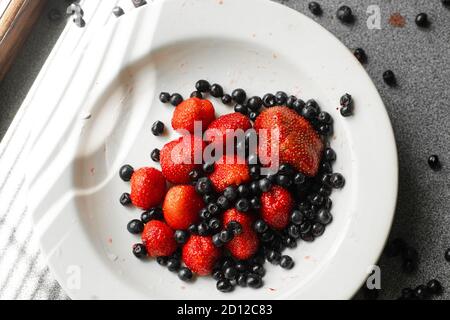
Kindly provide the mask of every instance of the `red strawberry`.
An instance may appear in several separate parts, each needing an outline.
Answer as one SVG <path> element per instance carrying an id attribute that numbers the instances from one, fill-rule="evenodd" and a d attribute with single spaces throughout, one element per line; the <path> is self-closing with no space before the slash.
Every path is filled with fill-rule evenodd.
<path id="1" fill-rule="evenodd" d="M 234 236 L 234 237 L 230 242 L 226 244 L 226 247 L 235 258 L 242 260 L 248 259 L 254 255 L 258 249 L 259 245 L 259 239 L 256 233 L 253 228 L 254 218 L 252 215 L 239 212 L 237 209 L 233 208 L 225 212 L 223 216 L 223 224 L 226 225 L 232 221 L 235 221 L 240 223 L 242 227 L 242 233 Z"/>
<path id="2" fill-rule="evenodd" d="M 229 130 L 233 131 L 231 133 L 232 135 L 235 131 L 239 129 L 243 130 L 244 132 L 252 127 L 250 120 L 247 117 L 240 113 L 231 113 L 219 117 L 210 124 L 206 133 L 206 140 L 213 142 L 226 142 L 227 132 Z"/>
<path id="3" fill-rule="evenodd" d="M 147 167 L 138 169 L 134 172 L 130 180 L 131 188 L 131 192 L 130 194 L 132 203 L 137 207 L 147 210 L 160 204 L 164 198 L 166 191 L 166 182 L 161 172 L 155 168 Z"/>
<path id="4" fill-rule="evenodd" d="M 186 184 L 190 182 L 189 173 L 194 169 L 199 167 L 202 163 L 203 151 L 206 145 L 202 138 L 191 135 L 187 136 L 184 136 L 168 143 L 163 147 L 160 153 L 160 162 L 163 174 L 169 182 L 176 184 Z"/>
<path id="5" fill-rule="evenodd" d="M 213 184 L 217 192 L 223 192 L 228 186 L 232 185 L 236 186 L 250 181 L 249 169 L 247 164 L 241 159 L 236 156 L 227 155 L 222 157 L 219 161 L 215 163 L 214 167 L 214 171 L 209 177 Z"/>
<path id="6" fill-rule="evenodd" d="M 176 242 L 174 238 L 174 231 L 165 223 L 161 221 L 157 220 L 152 220 L 145 225 L 144 230 L 141 237 L 144 245 L 146 246 L 147 252 L 150 257 L 169 256 L 173 254 L 176 250 L 177 246 Z"/>
<path id="7" fill-rule="evenodd" d="M 169 189 L 164 200 L 163 207 L 164 218 L 169 226 L 176 230 L 186 230 L 191 224 L 196 223 L 199 219 L 199 212 L 205 205 L 202 197 L 197 194 L 194 187 L 190 185 L 177 185 Z"/>
<path id="8" fill-rule="evenodd" d="M 309 122 L 294 111 L 286 107 L 273 107 L 262 112 L 255 121 L 255 128 L 260 136 L 259 147 L 259 157 L 264 165 L 270 163 L 272 138 L 271 129 L 279 129 L 279 137 L 278 141 L 272 141 L 279 145 L 279 162 L 290 164 L 299 171 L 309 176 L 315 176 L 318 170 L 324 145 L 320 137 Z M 267 129 L 267 139 L 261 139 L 262 135 L 258 130 Z M 277 153 L 272 156 L 277 156 Z"/>
<path id="9" fill-rule="evenodd" d="M 261 199 L 261 208 L 260 212 L 263 219 L 269 226 L 275 229 L 280 230 L 284 229 L 289 223 L 290 215 L 293 208 L 294 203 L 291 195 L 289 191 L 279 186 L 274 186 L 270 191 L 262 194 Z"/>
<path id="10" fill-rule="evenodd" d="M 215 112 L 214 108 L 212 104 L 209 100 L 205 100 L 196 98 L 191 98 L 184 101 L 179 105 L 175 109 L 172 120 L 172 127 L 176 130 L 186 130 L 193 134 L 194 132 L 194 121 L 202 121 L 202 130 L 204 131 L 208 126 L 215 118 Z"/>
<path id="11" fill-rule="evenodd" d="M 201 276 L 205 276 L 211 274 L 215 265 L 221 256 L 221 250 L 213 245 L 212 237 L 206 236 L 191 235 L 187 243 L 183 246 L 182 253 L 182 260 L 190 270 L 197 274 Z"/>

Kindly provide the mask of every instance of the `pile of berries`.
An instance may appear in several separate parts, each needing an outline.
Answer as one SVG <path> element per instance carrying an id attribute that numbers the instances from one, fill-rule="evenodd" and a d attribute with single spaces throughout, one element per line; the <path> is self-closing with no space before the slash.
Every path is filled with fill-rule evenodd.
<path id="1" fill-rule="evenodd" d="M 304 101 L 283 92 L 267 94 L 262 97 L 248 97 L 244 90 L 236 89 L 229 96 L 218 83 L 211 85 L 207 80 L 199 80 L 190 98 L 184 101 L 179 94 L 160 93 L 160 101 L 175 105 L 171 126 L 176 131 L 190 132 L 168 143 L 160 150 L 152 150 L 152 160 L 160 162 L 161 170 L 149 167 L 134 170 L 131 166 L 125 164 L 120 170 L 120 178 L 131 183 L 131 192 L 123 194 L 120 201 L 124 205 L 132 204 L 136 207 L 145 210 L 139 219 L 130 221 L 126 229 L 133 234 L 141 234 L 142 242 L 133 246 L 133 254 L 139 258 L 155 257 L 158 263 L 177 273 L 182 281 L 191 281 L 194 277 L 211 275 L 217 282 L 217 289 L 223 292 L 232 291 L 236 286 L 256 288 L 262 287 L 266 261 L 286 269 L 294 268 L 294 259 L 283 253 L 286 248 L 295 248 L 300 240 L 310 242 L 321 236 L 332 220 L 330 195 L 333 189 L 344 188 L 345 180 L 341 174 L 333 173 L 332 165 L 336 158 L 336 152 L 330 148 L 327 140 L 333 133 L 333 120 L 330 114 L 321 110 L 315 100 Z M 213 162 L 179 161 L 195 159 L 194 146 L 203 150 L 210 144 L 224 144 L 230 131 L 240 129 L 246 132 L 243 140 L 237 142 L 235 154 L 227 154 Z M 275 129 L 279 131 L 278 171 L 265 174 L 261 163 L 271 164 L 271 130 L 264 139 L 257 136 L 257 149 L 252 149 L 249 142 L 260 129 Z M 216 118 L 215 110 L 208 96 L 216 98 L 226 105 L 234 105 L 234 112 Z M 204 136 L 208 138 L 208 130 L 213 129 L 221 134 L 205 139 L 194 134 L 194 121 L 200 121 L 206 130 Z M 345 95 L 341 100 L 342 114 L 348 117 L 354 111 L 351 95 Z M 159 135 L 164 129 L 164 124 L 153 125 L 153 133 Z M 236 151 L 242 147 L 245 159 Z"/>

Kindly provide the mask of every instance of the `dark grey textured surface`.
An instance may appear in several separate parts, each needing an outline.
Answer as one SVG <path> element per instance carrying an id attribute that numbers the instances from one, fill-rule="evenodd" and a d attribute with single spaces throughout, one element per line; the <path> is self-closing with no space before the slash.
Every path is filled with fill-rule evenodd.
<path id="1" fill-rule="evenodd" d="M 439 279 L 447 289 L 441 298 L 450 298 L 450 263 L 443 259 L 445 249 L 450 246 L 450 185 L 449 181 L 450 127 L 450 10 L 444 8 L 439 0 L 407 0 L 397 1 L 375 0 L 318 0 L 325 13 L 320 17 L 312 17 L 307 8 L 308 0 L 276 0 L 311 17 L 333 33 L 349 48 L 363 47 L 370 58 L 366 68 L 379 90 L 388 110 L 394 129 L 398 145 L 400 168 L 400 183 L 398 205 L 391 238 L 401 237 L 418 250 L 420 257 L 419 269 L 414 274 L 406 275 L 401 272 L 401 262 L 399 258 L 381 258 L 382 286 L 381 298 L 392 299 L 397 297 L 403 287 L 419 285 L 433 278 Z M 64 23 L 50 23 L 44 15 L 7 78 L 0 85 L 0 137 L 2 137 L 62 28 Z M 335 17 L 335 12 L 341 3 L 351 6 L 357 18 L 352 26 L 342 25 Z M 369 30 L 366 24 L 368 6 L 376 4 L 381 8 L 381 30 Z M 427 12 L 432 23 L 429 30 L 420 30 L 414 23 L 414 17 L 421 12 Z M 399 85 L 395 88 L 389 88 L 383 83 L 381 75 L 387 69 L 391 69 L 396 73 Z M 444 169 L 435 173 L 427 166 L 427 156 L 433 153 L 439 154 Z M 388 22 L 390 14 L 400 12 L 406 19 L 406 27 L 394 29 Z M 65 6 L 65 1 L 51 0 L 48 8 Z"/>

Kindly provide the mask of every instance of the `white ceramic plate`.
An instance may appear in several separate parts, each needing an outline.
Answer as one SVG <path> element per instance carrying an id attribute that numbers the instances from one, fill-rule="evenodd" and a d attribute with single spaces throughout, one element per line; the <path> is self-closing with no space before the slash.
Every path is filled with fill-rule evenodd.
<path id="1" fill-rule="evenodd" d="M 382 101 L 368 75 L 351 53 L 333 36 L 313 21 L 299 13 L 278 4 L 263 0 L 169 0 L 152 3 L 111 23 L 85 50 L 82 62 L 65 91 L 56 112 L 38 130 L 29 177 L 31 186 L 30 203 L 43 251 L 58 281 L 72 298 L 227 299 L 344 299 L 351 298 L 364 280 L 371 265 L 376 263 L 389 231 L 395 207 L 397 190 L 397 155 L 392 129 Z M 334 169 L 344 174 L 347 182 L 345 188 L 332 194 L 334 220 L 322 237 L 312 243 L 300 243 L 298 248 L 289 252 L 296 260 L 296 267 L 290 271 L 268 265 L 265 285 L 261 290 L 238 289 L 228 295 L 218 292 L 212 279 L 202 278 L 191 284 L 182 283 L 176 275 L 162 268 L 154 261 L 142 262 L 133 257 L 130 247 L 140 239 L 126 232 L 126 222 L 141 215 L 138 209 L 123 209 L 117 198 L 130 187 L 118 178 L 118 168 L 127 162 L 136 167 L 153 165 L 149 155 L 153 147 L 159 147 L 177 135 L 169 128 L 167 136 L 156 138 L 150 132 L 151 124 L 158 119 L 169 125 L 173 108 L 158 102 L 159 91 L 180 92 L 187 97 L 200 77 L 223 84 L 227 92 L 242 86 L 253 96 L 283 90 L 306 99 L 315 98 L 335 119 L 335 135 L 332 139 L 332 146 L 339 154 Z M 353 95 L 356 107 L 355 116 L 342 119 L 337 109 L 340 97 L 347 92 Z M 228 108 L 214 101 L 218 113 L 231 112 Z"/>

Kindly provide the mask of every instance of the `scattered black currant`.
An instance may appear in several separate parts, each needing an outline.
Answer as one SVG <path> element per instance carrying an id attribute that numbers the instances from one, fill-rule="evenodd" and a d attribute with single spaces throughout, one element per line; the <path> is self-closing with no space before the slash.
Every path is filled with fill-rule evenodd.
<path id="1" fill-rule="evenodd" d="M 442 293 L 442 287 L 441 283 L 437 280 L 435 279 L 433 279 L 429 281 L 426 286 L 427 290 L 428 293 L 432 295 L 438 295 Z"/>
<path id="2" fill-rule="evenodd" d="M 218 247 L 218 248 L 223 246 L 224 244 L 225 243 L 221 241 L 220 237 L 220 233 L 217 233 L 212 236 L 212 241 L 214 245 L 214 246 Z"/>
<path id="3" fill-rule="evenodd" d="M 428 17 L 429 16 L 425 13 L 420 13 L 416 16 L 415 21 L 416 25 L 422 28 L 426 28 L 429 27 L 430 23 Z"/>
<path id="4" fill-rule="evenodd" d="M 197 193 L 201 194 L 202 195 L 207 194 L 212 192 L 213 188 L 213 187 L 212 183 L 210 179 L 206 177 L 202 177 L 197 180 L 197 182 L 195 186 Z"/>
<path id="5" fill-rule="evenodd" d="M 322 9 L 319 3 L 313 1 L 309 3 L 308 6 L 309 9 L 313 15 L 318 16 L 322 15 Z"/>
<path id="6" fill-rule="evenodd" d="M 343 176 L 339 173 L 333 173 L 332 175 L 331 173 L 330 182 L 331 186 L 336 189 L 340 189 L 344 187 L 345 183 L 345 180 Z"/>
<path id="7" fill-rule="evenodd" d="M 119 173 L 120 178 L 124 181 L 130 181 L 132 176 L 134 172 L 134 170 L 132 166 L 128 165 L 125 165 L 120 168 Z"/>
<path id="8" fill-rule="evenodd" d="M 203 164 L 202 168 L 204 173 L 209 174 L 213 172 L 214 170 L 214 163 L 207 163 Z"/>
<path id="9" fill-rule="evenodd" d="M 129 193 L 123 193 L 120 198 L 120 203 L 124 206 L 130 205 L 131 203 L 131 198 Z"/>
<path id="10" fill-rule="evenodd" d="M 431 169 L 434 169 L 432 170 L 437 171 L 441 169 L 441 164 L 437 155 L 430 155 L 428 159 L 428 163 Z"/>
<path id="11" fill-rule="evenodd" d="M 254 224 L 254 230 L 258 233 L 262 234 L 265 233 L 268 229 L 268 227 L 266 223 L 262 220 L 257 220 Z"/>
<path id="12" fill-rule="evenodd" d="M 339 7 L 338 11 L 337 12 L 337 18 L 342 22 L 346 24 L 349 24 L 354 22 L 354 17 L 352 11 L 350 7 L 344 5 L 344 6 Z"/>
<path id="13" fill-rule="evenodd" d="M 281 258 L 280 262 L 280 266 L 285 269 L 291 269 L 293 268 L 295 263 L 294 263 L 293 259 L 289 256 L 285 255 L 284 254 Z"/>
<path id="14" fill-rule="evenodd" d="M 253 96 L 255 97 L 250 98 L 247 103 L 247 106 L 250 110 L 255 111 L 259 111 L 263 105 L 263 102 L 261 98 L 257 96 Z"/>
<path id="15" fill-rule="evenodd" d="M 383 73 L 383 79 L 386 84 L 392 87 L 395 86 L 396 86 L 397 83 L 395 75 L 392 70 L 388 70 Z"/>
<path id="16" fill-rule="evenodd" d="M 235 89 L 232 93 L 231 95 L 234 102 L 238 104 L 244 104 L 247 96 L 245 91 L 242 89 Z"/>
<path id="17" fill-rule="evenodd" d="M 366 53 L 362 48 L 358 48 L 354 50 L 354 55 L 361 64 L 366 64 L 368 59 Z"/>
<path id="18" fill-rule="evenodd" d="M 164 123 L 163 123 L 160 121 L 156 121 L 152 126 L 151 130 L 154 136 L 159 136 L 163 133 L 165 128 Z"/>
<path id="19" fill-rule="evenodd" d="M 176 107 L 177 106 L 183 102 L 183 98 L 180 94 L 176 93 L 175 93 L 171 95 L 170 102 L 172 105 Z"/>
<path id="20" fill-rule="evenodd" d="M 227 105 L 231 104 L 232 100 L 232 97 L 228 94 L 224 94 L 221 99 L 222 103 L 226 105 Z"/>
<path id="21" fill-rule="evenodd" d="M 240 113 L 244 115 L 247 115 L 248 113 L 248 108 L 245 106 L 240 104 L 236 104 L 234 108 L 234 111 Z"/>
<path id="22" fill-rule="evenodd" d="M 286 104 L 288 97 L 288 96 L 285 92 L 281 91 L 278 91 L 275 96 L 275 98 L 276 104 L 281 106 Z"/>
<path id="23" fill-rule="evenodd" d="M 140 244 L 134 244 L 132 249 L 134 256 L 140 259 L 145 258 L 147 255 L 147 251 L 145 245 L 138 243 Z"/>
<path id="24" fill-rule="evenodd" d="M 261 203 L 259 198 L 258 197 L 254 197 L 250 199 L 250 205 L 253 210 L 259 210 L 261 207 Z"/>
<path id="25" fill-rule="evenodd" d="M 217 98 L 221 98 L 224 94 L 223 88 L 218 84 L 214 84 L 211 86 L 211 90 L 210 92 L 213 97 Z"/>
<path id="26" fill-rule="evenodd" d="M 179 269 L 178 274 L 179 279 L 183 281 L 191 281 L 193 277 L 193 275 L 192 271 L 185 267 L 183 267 Z"/>
<path id="27" fill-rule="evenodd" d="M 160 150 L 156 148 L 152 150 L 151 155 L 151 159 L 155 162 L 159 162 L 160 160 Z"/>
<path id="28" fill-rule="evenodd" d="M 238 235 L 242 233 L 243 232 L 243 228 L 241 224 L 239 222 L 235 221 L 232 221 L 227 224 L 227 230 L 231 231 L 234 235 Z"/>
<path id="29" fill-rule="evenodd" d="M 264 106 L 268 108 L 272 107 L 276 105 L 276 99 L 275 95 L 269 93 L 265 95 L 264 94 L 263 100 L 262 98 Z"/>
<path id="30" fill-rule="evenodd" d="M 211 87 L 210 83 L 206 80 L 198 80 L 195 86 L 196 90 L 202 93 L 206 93 L 210 92 L 211 88 Z"/>
<path id="31" fill-rule="evenodd" d="M 242 212 L 246 212 L 248 211 L 250 206 L 249 201 L 245 198 L 240 198 L 236 203 L 236 208 L 237 210 Z"/>
<path id="32" fill-rule="evenodd" d="M 218 290 L 225 293 L 233 291 L 234 288 L 230 281 L 226 279 L 222 279 L 224 280 L 219 280 L 216 285 L 217 290 Z"/>
<path id="33" fill-rule="evenodd" d="M 203 96 L 201 92 L 197 91 L 193 91 L 190 96 L 192 98 L 204 99 L 203 98 Z"/>
<path id="34" fill-rule="evenodd" d="M 286 102 L 286 106 L 290 108 L 291 109 L 295 108 L 294 107 L 294 105 L 297 100 L 298 99 L 294 96 L 293 95 L 289 96 Z"/>
<path id="35" fill-rule="evenodd" d="M 161 92 L 159 96 L 159 100 L 163 103 L 168 103 L 170 101 L 171 95 L 169 93 L 165 92 Z"/>
<path id="36" fill-rule="evenodd" d="M 448 262 L 450 262 L 450 248 L 446 250 L 444 256 L 445 260 Z"/>
<path id="37" fill-rule="evenodd" d="M 262 192 L 269 192 L 272 187 L 272 183 L 268 178 L 264 178 L 260 180 L 259 181 L 258 186 L 259 184 L 259 190 Z"/>
<path id="38" fill-rule="evenodd" d="M 173 258 L 169 258 L 167 262 L 167 266 L 168 270 L 174 272 L 178 271 L 181 265 L 181 263 L 179 259 L 172 257 Z"/>
<path id="39" fill-rule="evenodd" d="M 182 230 L 176 230 L 174 234 L 174 237 L 176 242 L 181 245 L 186 243 L 189 237 L 189 235 L 186 231 Z"/>
<path id="40" fill-rule="evenodd" d="M 127 225 L 127 230 L 132 234 L 141 234 L 144 229 L 144 225 L 142 221 L 137 219 L 133 219 L 135 220 L 131 220 Z"/>
<path id="41" fill-rule="evenodd" d="M 251 273 L 247 275 L 247 286 L 253 288 L 260 288 L 263 284 L 263 282 L 261 276 Z"/>

